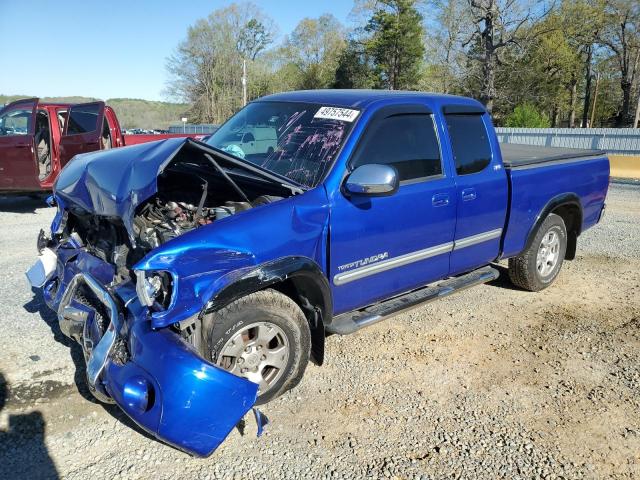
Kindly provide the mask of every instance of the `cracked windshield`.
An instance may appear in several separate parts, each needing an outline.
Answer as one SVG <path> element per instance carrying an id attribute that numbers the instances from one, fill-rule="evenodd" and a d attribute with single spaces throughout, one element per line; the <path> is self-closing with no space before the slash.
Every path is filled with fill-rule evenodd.
<path id="1" fill-rule="evenodd" d="M 329 107 L 319 105 L 293 102 L 258 102 L 250 104 L 227 122 L 209 139 L 207 143 L 236 157 L 250 162 L 307 187 L 314 187 L 324 178 L 341 148 L 359 112 L 353 109 Z"/>

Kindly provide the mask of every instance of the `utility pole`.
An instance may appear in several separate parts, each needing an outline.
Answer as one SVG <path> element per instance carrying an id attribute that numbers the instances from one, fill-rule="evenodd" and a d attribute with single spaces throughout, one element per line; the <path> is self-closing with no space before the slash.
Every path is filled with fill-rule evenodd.
<path id="1" fill-rule="evenodd" d="M 600 76 L 598 72 L 596 75 L 596 82 L 595 87 L 594 98 L 592 108 L 591 117 L 589 126 L 590 128 L 594 128 L 594 124 L 596 107 L 596 103 L 598 94 L 599 80 Z"/>
<path id="2" fill-rule="evenodd" d="M 243 106 L 245 106 L 247 102 L 247 87 L 246 66 L 246 61 L 247 60 L 243 59 L 243 73 L 242 77 L 243 97 Z"/>
<path id="3" fill-rule="evenodd" d="M 640 122 L 640 89 L 639 87 L 638 94 L 637 104 L 636 108 L 634 121 L 632 127 L 636 128 L 640 127 L 639 120 Z"/>

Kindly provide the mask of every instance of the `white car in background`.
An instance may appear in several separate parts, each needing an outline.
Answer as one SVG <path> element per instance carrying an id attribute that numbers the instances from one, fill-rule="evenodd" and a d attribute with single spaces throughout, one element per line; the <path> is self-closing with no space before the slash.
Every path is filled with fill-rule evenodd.
<path id="1" fill-rule="evenodd" d="M 275 151 L 278 142 L 277 133 L 275 127 L 269 126 L 249 126 L 231 134 L 224 142 L 224 148 L 237 147 L 241 149 L 245 156 L 254 155 L 269 155 Z"/>

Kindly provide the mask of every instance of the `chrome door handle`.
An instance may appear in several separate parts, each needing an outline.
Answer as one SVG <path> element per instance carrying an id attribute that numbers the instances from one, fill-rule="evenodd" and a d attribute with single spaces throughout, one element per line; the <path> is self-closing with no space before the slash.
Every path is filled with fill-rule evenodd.
<path id="1" fill-rule="evenodd" d="M 475 189 L 471 188 L 466 189 L 462 190 L 462 200 L 465 201 L 471 201 L 476 199 L 477 195 Z"/>
<path id="2" fill-rule="evenodd" d="M 448 194 L 434 194 L 432 198 L 432 205 L 436 207 L 449 205 L 448 204 L 450 203 L 450 198 Z"/>

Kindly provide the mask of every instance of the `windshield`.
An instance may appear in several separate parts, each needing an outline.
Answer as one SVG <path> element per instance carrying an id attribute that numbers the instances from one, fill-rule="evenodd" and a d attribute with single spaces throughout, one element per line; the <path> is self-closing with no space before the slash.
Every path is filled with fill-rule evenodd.
<path id="1" fill-rule="evenodd" d="M 252 163 L 307 187 L 314 187 L 321 181 L 338 154 L 359 112 L 358 110 L 293 102 L 257 102 L 250 104 L 230 119 L 208 139 L 207 143 L 236 157 Z"/>

